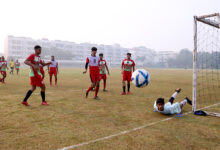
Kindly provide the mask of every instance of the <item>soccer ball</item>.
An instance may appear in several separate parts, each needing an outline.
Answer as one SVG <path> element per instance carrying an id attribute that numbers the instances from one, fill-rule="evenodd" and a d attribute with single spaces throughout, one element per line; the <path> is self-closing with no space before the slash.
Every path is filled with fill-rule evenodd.
<path id="1" fill-rule="evenodd" d="M 140 88 L 144 87 L 148 85 L 150 80 L 150 76 L 148 72 L 149 71 L 147 71 L 144 69 L 138 69 L 132 73 L 132 79 L 131 79 L 133 84 L 137 87 Z"/>

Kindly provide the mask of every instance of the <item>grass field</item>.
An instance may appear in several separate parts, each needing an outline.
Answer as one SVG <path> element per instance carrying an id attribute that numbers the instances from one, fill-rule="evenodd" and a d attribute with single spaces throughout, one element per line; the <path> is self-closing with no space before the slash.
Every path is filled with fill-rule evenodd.
<path id="1" fill-rule="evenodd" d="M 46 99 L 51 106 L 41 106 L 40 89 L 36 90 L 29 100 L 31 107 L 26 107 L 20 104 L 30 86 L 29 85 L 28 69 L 22 69 L 20 75 L 8 75 L 5 85 L 0 84 L 0 116 L 1 120 L 0 127 L 0 150 L 12 150 L 16 149 L 23 150 L 53 150 L 108 136 L 165 119 L 173 116 L 166 116 L 153 112 L 153 104 L 156 98 L 163 97 L 168 100 L 175 88 L 182 88 L 182 92 L 178 96 L 176 101 L 180 101 L 186 96 L 191 98 L 192 92 L 192 74 L 191 70 L 162 70 L 150 69 L 151 80 L 149 86 L 141 89 L 131 86 L 132 95 L 121 96 L 121 75 L 119 70 L 115 69 L 111 70 L 111 74 L 108 78 L 107 88 L 109 92 L 105 93 L 100 90 L 99 96 L 102 100 L 101 101 L 93 100 L 94 93 L 90 93 L 89 98 L 85 99 L 85 90 L 90 85 L 89 75 L 82 75 L 82 69 L 61 69 L 58 75 L 58 87 L 49 87 L 48 77 L 47 75 L 45 81 L 47 88 Z M 175 150 L 183 149 L 192 150 L 197 150 L 206 149 L 215 150 L 220 149 L 220 119 L 213 117 L 199 117 L 190 113 L 180 118 L 175 117 L 167 121 L 160 122 L 142 129 L 108 139 L 92 143 L 75 148 L 78 150 L 150 150 L 148 149 Z M 191 107 L 187 104 L 184 108 L 184 112 L 191 111 Z M 219 105 L 210 109 L 220 111 Z M 101 88 L 103 87 L 101 82 Z"/>

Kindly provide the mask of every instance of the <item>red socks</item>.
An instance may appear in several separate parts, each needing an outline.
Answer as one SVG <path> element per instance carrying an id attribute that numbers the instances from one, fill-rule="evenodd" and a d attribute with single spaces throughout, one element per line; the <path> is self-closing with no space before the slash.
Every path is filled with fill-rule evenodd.
<path id="1" fill-rule="evenodd" d="M 104 89 L 106 89 L 106 82 L 104 82 Z"/>
<path id="2" fill-rule="evenodd" d="M 97 95 L 99 90 L 99 86 L 96 86 L 95 93 L 95 98 Z"/>
<path id="3" fill-rule="evenodd" d="M 93 89 L 93 87 L 91 85 L 86 92 L 87 92 L 87 93 Z"/>

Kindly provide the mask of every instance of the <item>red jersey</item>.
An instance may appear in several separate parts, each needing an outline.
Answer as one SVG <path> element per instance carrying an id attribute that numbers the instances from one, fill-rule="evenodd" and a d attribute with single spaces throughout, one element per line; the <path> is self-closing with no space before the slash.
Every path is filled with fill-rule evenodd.
<path id="1" fill-rule="evenodd" d="M 99 60 L 99 66 L 100 74 L 106 74 L 106 69 L 105 71 L 107 63 L 106 60 Z"/>
<path id="2" fill-rule="evenodd" d="M 123 70 L 126 71 L 131 72 L 132 71 L 132 67 L 136 66 L 135 65 L 135 62 L 134 61 L 130 59 L 131 60 L 125 59 L 122 61 Z"/>
<path id="3" fill-rule="evenodd" d="M 30 74 L 28 74 L 32 77 L 38 75 L 40 75 L 40 66 L 39 65 L 42 61 L 40 57 L 41 56 L 34 55 L 36 54 L 32 54 L 26 59 L 28 60 L 33 64 L 38 66 L 38 67 L 37 71 L 35 68 L 31 67 Z"/>
<path id="4" fill-rule="evenodd" d="M 89 56 L 88 58 L 87 56 L 86 63 L 88 63 L 90 71 L 90 73 L 95 72 L 99 72 L 99 57 L 97 56 Z"/>

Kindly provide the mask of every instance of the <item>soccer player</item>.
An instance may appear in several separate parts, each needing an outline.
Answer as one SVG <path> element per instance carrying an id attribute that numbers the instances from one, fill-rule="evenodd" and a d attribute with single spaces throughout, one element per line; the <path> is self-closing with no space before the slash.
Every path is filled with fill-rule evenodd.
<path id="1" fill-rule="evenodd" d="M 103 59 L 103 53 L 100 53 L 99 56 L 99 64 L 100 68 L 99 66 L 100 74 L 100 80 L 104 79 L 103 80 L 104 87 L 103 90 L 105 92 L 107 92 L 106 87 L 106 79 L 107 81 L 106 71 L 107 69 L 108 75 L 110 75 L 106 60 Z"/>
<path id="2" fill-rule="evenodd" d="M 159 98 L 155 101 L 154 106 L 155 111 L 157 111 L 163 114 L 167 115 L 178 114 L 182 112 L 182 110 L 183 106 L 187 103 L 191 105 L 192 105 L 192 101 L 187 98 L 189 97 L 187 97 L 182 101 L 179 103 L 180 102 L 173 103 L 175 99 L 178 94 L 179 92 L 180 94 L 181 89 L 176 89 L 174 94 L 171 97 L 169 101 L 165 105 L 164 98 Z"/>
<path id="3" fill-rule="evenodd" d="M 20 62 L 17 60 L 16 59 L 15 66 L 17 74 L 18 75 L 20 67 Z"/>
<path id="4" fill-rule="evenodd" d="M 40 87 L 41 89 L 42 105 L 49 105 L 45 100 L 45 90 L 46 88 L 44 83 L 40 74 L 40 71 L 39 64 L 43 65 L 43 66 L 51 64 L 50 62 L 48 63 L 44 63 L 43 60 L 42 62 L 40 57 L 41 51 L 41 47 L 37 45 L 37 46 L 34 47 L 35 53 L 30 55 L 24 62 L 26 65 L 30 66 L 30 71 L 29 76 L 30 74 L 30 80 L 31 88 L 27 93 L 23 101 L 21 102 L 26 106 L 30 106 L 27 101 L 28 99 L 36 88 L 36 87 Z"/>
<path id="5" fill-rule="evenodd" d="M 6 69 L 8 69 L 7 62 L 7 60 L 6 62 L 4 56 L 2 56 L 1 67 L 1 73 L 3 77 L 2 80 L 3 85 L 5 82 L 5 81 L 7 74 Z"/>
<path id="6" fill-rule="evenodd" d="M 52 77 L 54 74 L 55 78 L 55 85 L 57 85 L 57 78 L 58 68 L 58 64 L 55 60 L 55 57 L 53 56 L 51 56 L 51 63 L 48 67 L 48 72 L 50 76 L 50 86 L 52 86 Z"/>
<path id="7" fill-rule="evenodd" d="M 13 74 L 14 68 L 14 62 L 12 58 L 10 62 L 9 61 L 11 72 L 10 70 L 10 74 Z"/>
<path id="8" fill-rule="evenodd" d="M 0 57 L 0 75 L 1 73 L 2 61 L 1 62 L 2 57 Z M 0 82 L 2 82 L 2 78 L 0 78 Z"/>
<path id="9" fill-rule="evenodd" d="M 125 81 L 127 81 L 127 93 L 128 95 L 131 94 L 130 89 L 130 84 L 132 73 L 133 70 L 134 72 L 135 68 L 135 63 L 131 58 L 131 53 L 127 53 L 127 59 L 124 59 L 122 62 L 121 69 L 123 76 L 123 82 L 122 80 L 123 86 L 123 93 L 122 91 L 121 95 L 126 95 L 126 88 Z"/>
<path id="10" fill-rule="evenodd" d="M 87 72 L 88 67 L 89 65 L 90 77 L 92 81 L 92 84 L 91 85 L 86 92 L 86 98 L 87 98 L 89 93 L 92 89 L 96 87 L 95 91 L 95 95 L 94 99 L 99 100 L 101 99 L 96 95 L 98 95 L 99 87 L 100 76 L 99 69 L 99 58 L 97 55 L 96 57 L 97 49 L 96 47 L 92 47 L 91 50 L 91 56 L 87 57 L 86 61 L 85 70 L 83 73 L 84 74 L 88 73 Z"/>

